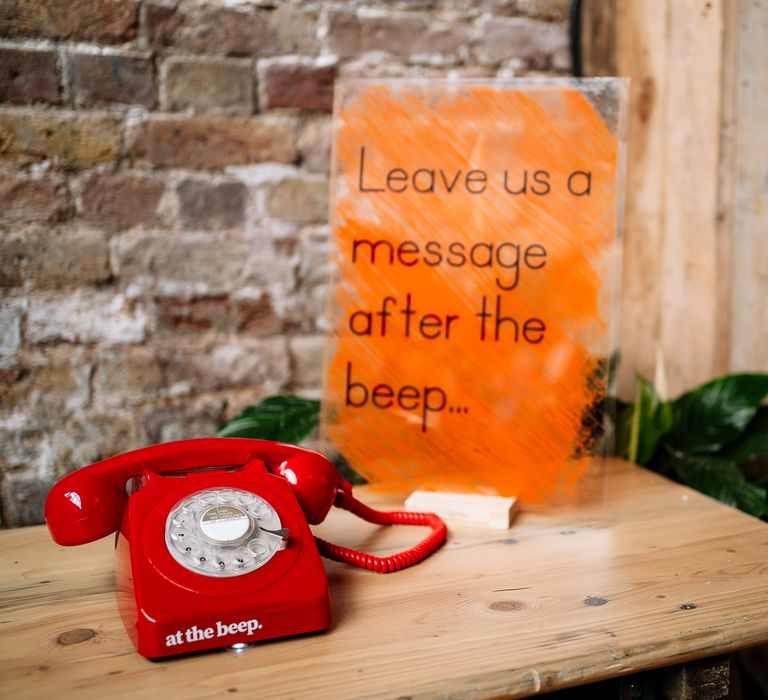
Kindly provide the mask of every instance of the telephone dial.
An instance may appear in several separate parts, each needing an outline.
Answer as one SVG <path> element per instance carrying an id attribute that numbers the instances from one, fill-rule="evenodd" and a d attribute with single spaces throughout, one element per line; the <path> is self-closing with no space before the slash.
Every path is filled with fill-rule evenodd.
<path id="1" fill-rule="evenodd" d="M 53 540 L 62 545 L 84 544 L 116 532 L 116 586 L 120 616 L 139 654 L 153 658 L 327 629 L 331 622 L 327 579 L 319 555 L 378 572 L 393 572 L 421 561 L 445 542 L 446 525 L 432 513 L 382 512 L 367 507 L 352 497 L 352 487 L 323 455 L 297 446 L 245 438 L 201 438 L 167 443 L 128 452 L 77 470 L 60 480 L 52 489 L 45 504 L 45 518 Z M 414 548 L 388 557 L 376 557 L 314 538 L 308 525 L 321 523 L 334 504 L 378 525 L 403 524 L 429 526 L 432 532 Z"/>

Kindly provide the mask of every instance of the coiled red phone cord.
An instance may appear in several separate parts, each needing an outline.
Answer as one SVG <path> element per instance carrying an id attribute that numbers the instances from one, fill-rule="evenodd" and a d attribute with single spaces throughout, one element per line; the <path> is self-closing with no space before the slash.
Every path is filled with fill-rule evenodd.
<path id="1" fill-rule="evenodd" d="M 436 514 L 399 511 L 384 512 L 373 509 L 356 500 L 347 489 L 339 492 L 335 505 L 346 510 L 371 523 L 379 525 L 391 525 L 396 524 L 405 525 L 428 526 L 433 530 L 425 539 L 410 549 L 385 557 L 376 556 L 330 543 L 320 538 L 315 537 L 320 554 L 332 560 L 348 564 L 380 573 L 390 573 L 414 565 L 427 557 L 444 543 L 447 535 L 447 529 L 445 524 Z"/>

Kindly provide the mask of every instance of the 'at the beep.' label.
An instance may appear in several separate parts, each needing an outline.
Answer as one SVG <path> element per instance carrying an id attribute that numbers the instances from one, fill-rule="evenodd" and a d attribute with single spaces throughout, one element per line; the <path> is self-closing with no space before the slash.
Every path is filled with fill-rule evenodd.
<path id="1" fill-rule="evenodd" d="M 165 647 L 178 646 L 187 643 L 191 643 L 238 634 L 243 634 L 252 635 L 258 630 L 262 629 L 262 626 L 257 619 L 250 619 L 228 624 L 216 620 L 215 625 L 202 628 L 194 625 L 183 631 L 179 630 L 172 634 L 166 635 Z"/>

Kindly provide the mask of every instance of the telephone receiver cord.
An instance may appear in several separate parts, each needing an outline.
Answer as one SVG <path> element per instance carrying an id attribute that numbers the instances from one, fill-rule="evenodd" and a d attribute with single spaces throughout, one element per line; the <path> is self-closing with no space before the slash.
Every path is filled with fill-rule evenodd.
<path id="1" fill-rule="evenodd" d="M 320 554 L 328 559 L 362 568 L 379 573 L 391 573 L 413 565 L 423 560 L 443 544 L 447 535 L 446 525 L 436 514 L 401 511 L 380 511 L 370 508 L 353 497 L 351 493 L 351 486 L 344 484 L 339 492 L 334 505 L 346 510 L 371 523 L 384 526 L 393 525 L 410 525 L 430 527 L 432 531 L 426 538 L 416 545 L 402 552 L 388 556 L 380 557 L 330 543 L 318 537 L 315 537 Z"/>

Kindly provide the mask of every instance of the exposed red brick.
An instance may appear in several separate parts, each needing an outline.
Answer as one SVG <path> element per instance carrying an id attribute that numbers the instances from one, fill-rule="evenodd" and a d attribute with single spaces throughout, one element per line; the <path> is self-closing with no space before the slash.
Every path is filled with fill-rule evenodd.
<path id="1" fill-rule="evenodd" d="M 31 110 L 14 109 L 0 112 L 0 162 L 22 165 L 49 160 L 54 167 L 71 168 L 85 167 L 116 162 L 119 154 L 121 138 L 121 121 L 112 115 L 80 114 L 69 112 L 39 112 Z"/>
<path id="2" fill-rule="evenodd" d="M 461 59 L 460 52 L 470 40 L 469 32 L 466 26 L 458 22 L 439 21 L 426 14 L 396 13 L 385 15 L 370 15 L 361 12 L 360 18 L 362 51 L 382 51 L 406 58 L 417 58 L 428 59 L 437 56 L 440 62 L 449 63 L 456 63 Z"/>
<path id="3" fill-rule="evenodd" d="M 326 178 L 317 176 L 310 178 L 288 178 L 268 187 L 266 201 L 266 210 L 271 217 L 303 223 L 325 222 L 328 217 L 328 182 Z"/>
<path id="4" fill-rule="evenodd" d="M 65 183 L 58 180 L 35 178 L 3 173 L 0 177 L 0 200 L 3 204 L 0 208 L 0 224 L 11 224 L 55 222 L 63 220 L 69 213 L 69 193 Z"/>
<path id="5" fill-rule="evenodd" d="M 106 173 L 96 173 L 86 176 L 81 182 L 81 215 L 84 220 L 107 230 L 116 230 L 125 229 L 135 226 L 153 226 L 157 224 L 157 207 L 164 191 L 164 182 L 155 178 L 136 173 L 125 172 L 116 174 Z"/>
<path id="6" fill-rule="evenodd" d="M 24 301 L 20 299 L 0 299 L 0 355 L 2 367 L 8 367 L 9 356 L 15 356 L 22 344 L 22 324 L 25 307 Z M 3 375 L 0 373 L 0 405 L 4 405 L 2 401 L 3 388 Z"/>
<path id="7" fill-rule="evenodd" d="M 9 527 L 18 527 L 38 523 L 44 510 L 44 505 L 49 491 L 53 484 L 53 480 L 49 478 L 36 476 L 34 472 L 28 473 L 18 470 L 9 474 L 3 481 L 0 491 L 3 506 L 4 526 Z M 38 436 L 35 436 L 41 443 L 42 439 Z"/>
<path id="8" fill-rule="evenodd" d="M 269 393 L 319 390 L 330 244 L 326 215 L 332 121 L 329 113 L 332 72 L 320 57 L 337 56 L 336 76 L 388 78 L 418 75 L 427 80 L 447 75 L 480 78 L 531 70 L 566 73 L 569 63 L 566 28 L 569 0 L 367 0 L 358 2 L 289 0 L 0 0 L 0 149 L 0 287 L 8 288 L 0 307 L 0 405 L 16 424 L 0 441 L 0 509 L 6 525 L 39 522 L 49 483 L 66 469 L 145 444 L 212 433 L 223 419 Z M 270 113 L 254 116 L 260 97 Z"/>
<path id="9" fill-rule="evenodd" d="M 211 331 L 227 334 L 237 332 L 253 336 L 265 336 L 280 331 L 281 324 L 268 297 L 233 301 L 227 297 L 219 296 L 188 300 L 173 298 L 162 298 L 157 300 L 157 332 L 175 334 L 181 333 L 188 334 L 205 333 Z"/>
<path id="10" fill-rule="evenodd" d="M 542 19 L 561 21 L 568 18 L 571 4 L 571 0 L 530 0 L 526 3 L 526 7 L 520 9 L 528 9 L 528 13 Z"/>
<path id="11" fill-rule="evenodd" d="M 77 105 L 86 107 L 113 104 L 141 105 L 152 109 L 156 102 L 156 96 L 153 63 L 150 58 L 133 56 L 102 54 L 70 54 L 68 60 L 71 92 Z"/>
<path id="12" fill-rule="evenodd" d="M 5 36 L 16 37 L 28 36 L 83 41 L 93 41 L 106 44 L 115 44 L 133 39 L 137 35 L 139 0 L 0 0 L 0 25 Z"/>
<path id="13" fill-rule="evenodd" d="M 2 236 L 0 239 L 0 287 L 6 288 L 17 287 L 21 286 L 24 281 L 24 269 L 25 259 L 28 254 L 28 246 L 23 238 L 16 236 Z"/>
<path id="14" fill-rule="evenodd" d="M 0 48 L 0 100 L 15 103 L 30 103 L 40 101 L 54 103 L 60 102 L 60 71 L 55 51 L 48 50 L 35 50 L 18 48 Z"/>
<path id="15" fill-rule="evenodd" d="M 180 217 L 183 227 L 191 229 L 216 229 L 243 226 L 247 190 L 241 182 L 228 182 L 214 183 L 191 180 L 185 180 L 179 186 Z"/>
<path id="16" fill-rule="evenodd" d="M 266 62 L 261 72 L 263 108 L 289 107 L 307 110 L 330 111 L 332 107 L 335 70 L 333 66 L 315 66 L 310 62 L 300 59 L 278 60 Z"/>
<path id="17" fill-rule="evenodd" d="M 192 438 L 213 434 L 224 423 L 226 401 L 221 398 L 210 398 L 202 397 L 190 405 L 190 400 L 176 401 L 159 405 L 151 405 L 141 410 L 141 425 L 149 444 Z"/>
<path id="18" fill-rule="evenodd" d="M 162 48 L 171 43 L 174 35 L 183 21 L 183 13 L 177 11 L 177 5 L 166 2 L 149 0 L 145 2 L 144 13 L 144 19 L 149 44 L 153 49 Z"/>
<path id="19" fill-rule="evenodd" d="M 84 230 L 56 232 L 45 229 L 36 228 L 18 233 L 14 233 L 0 238 L 0 284 L 10 287 L 14 286 L 31 285 L 37 288 L 56 288 L 75 285 L 86 285 L 101 282 L 109 277 L 108 249 L 105 235 L 101 232 Z"/>
<path id="20" fill-rule="evenodd" d="M 96 405 L 124 406 L 137 405 L 153 400 L 178 396 L 180 387 L 188 386 L 188 393 L 213 391 L 241 386 L 260 386 L 280 388 L 286 383 L 289 371 L 288 359 L 282 339 L 249 339 L 236 342 L 220 343 L 208 348 L 180 348 L 177 343 L 167 347 L 119 347 L 100 353 L 93 382 Z"/>
<path id="21" fill-rule="evenodd" d="M 301 7 L 286 2 L 278 4 L 271 16 L 271 22 L 277 37 L 279 54 L 289 54 L 314 55 L 318 49 L 317 30 L 318 9 Z"/>
<path id="22" fill-rule="evenodd" d="M 170 392 L 170 387 L 176 382 L 191 382 L 194 378 L 192 368 L 184 364 L 176 353 L 159 351 L 158 348 L 131 347 L 120 347 L 100 352 L 97 357 L 96 370 L 93 378 L 94 394 L 98 405 L 120 407 L 136 405 L 167 396 Z"/>
<path id="23" fill-rule="evenodd" d="M 235 316 L 237 320 L 236 330 L 245 334 L 262 336 L 276 333 L 281 330 L 282 323 L 277 315 L 269 297 L 265 295 L 257 299 L 243 299 L 234 301 Z"/>
<path id="24" fill-rule="evenodd" d="M 182 332 L 204 332 L 215 328 L 221 331 L 230 331 L 234 325 L 231 321 L 231 317 L 228 298 L 223 296 L 190 300 L 173 298 L 161 299 L 157 300 L 157 315 L 158 331 Z"/>
<path id="25" fill-rule="evenodd" d="M 285 121 L 255 118 L 197 117 L 174 117 L 160 116 L 151 118 L 135 126 L 129 137 L 129 153 L 134 162 L 159 167 L 218 168 L 234 164 L 243 164 L 271 161 L 290 163 L 296 159 L 296 149 L 293 125 Z"/>
<path id="26" fill-rule="evenodd" d="M 353 9 L 339 8 L 334 7 L 327 10 L 325 19 L 326 29 L 326 43 L 329 49 L 339 57 L 346 58 L 358 55 L 362 49 L 361 26 L 357 14 Z"/>
<path id="27" fill-rule="evenodd" d="M 487 64 L 496 64 L 512 59 L 520 60 L 529 68 L 540 70 L 551 69 L 555 63 L 568 65 L 568 36 L 565 27 L 557 24 L 519 17 L 511 18 L 495 18 L 486 22 L 483 28 L 483 43 L 476 49 L 480 62 Z"/>
<path id="28" fill-rule="evenodd" d="M 253 112 L 254 102 L 254 83 L 251 61 L 244 59 L 184 59 L 172 58 L 165 62 L 163 69 L 162 109 L 174 111 L 190 108 L 201 110 L 217 109 L 233 113 L 249 114 Z"/>
<path id="29" fill-rule="evenodd" d="M 324 337 L 319 335 L 312 336 L 296 336 L 289 339 L 289 347 L 292 363 L 293 388 L 313 388 L 321 385 L 323 373 L 323 357 Z"/>
<path id="30" fill-rule="evenodd" d="M 462 49 L 466 47 L 471 38 L 468 27 L 459 21 L 442 21 L 427 13 L 395 12 L 386 13 L 378 12 L 355 11 L 347 8 L 331 8 L 325 16 L 326 43 L 331 52 L 342 58 L 356 57 L 362 53 L 379 51 L 405 58 L 422 58 L 431 61 L 435 55 L 440 63 L 454 64 L 460 61 Z"/>
<path id="31" fill-rule="evenodd" d="M 408 13 L 397 13 L 393 14 L 377 14 L 372 16 L 360 15 L 361 31 L 361 40 L 364 51 L 376 50 L 383 51 L 397 55 L 409 55 L 421 49 L 420 45 L 429 30 L 429 18 L 423 14 L 416 15 Z"/>
<path id="32" fill-rule="evenodd" d="M 34 296 L 30 299 L 27 314 L 26 339 L 33 344 L 61 341 L 77 344 L 103 343 L 109 345 L 144 342 L 149 326 L 149 318 L 141 304 L 131 301 L 109 289 L 82 289 L 65 294 L 55 293 Z"/>
<path id="33" fill-rule="evenodd" d="M 300 131 L 297 141 L 302 167 L 312 172 L 328 172 L 330 168 L 332 133 L 331 117 L 324 115 L 319 115 L 305 121 Z"/>
<path id="34" fill-rule="evenodd" d="M 112 242 L 112 251 L 116 272 L 122 283 L 129 285 L 137 293 L 143 293 L 157 298 L 166 297 L 179 298 L 212 297 L 228 294 L 244 285 L 252 284 L 249 278 L 252 265 L 249 260 L 254 250 L 254 243 L 243 238 L 206 232 L 182 232 L 172 235 L 162 232 L 133 232 L 122 234 Z M 275 278 L 277 262 L 270 260 L 265 269 L 263 277 L 255 281 L 263 284 L 268 274 Z"/>
<path id="35" fill-rule="evenodd" d="M 278 50 L 278 37 L 270 22 L 271 13 L 267 10 L 252 6 L 227 7 L 214 3 L 183 3 L 172 9 L 167 3 L 149 1 L 146 7 L 146 23 L 149 43 L 153 49 L 172 47 L 195 53 L 239 55 L 272 55 Z"/>

